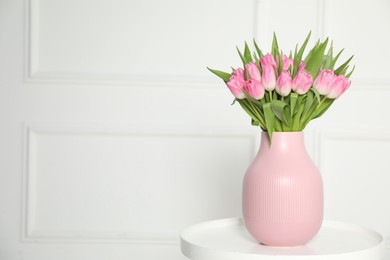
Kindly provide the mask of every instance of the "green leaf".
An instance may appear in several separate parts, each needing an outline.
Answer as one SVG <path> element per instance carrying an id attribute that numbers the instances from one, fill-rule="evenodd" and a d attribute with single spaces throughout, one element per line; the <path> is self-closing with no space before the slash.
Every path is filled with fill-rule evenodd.
<path id="1" fill-rule="evenodd" d="M 314 92 L 310 91 L 308 91 L 306 95 L 307 95 L 306 100 L 304 104 L 304 108 L 301 116 L 300 125 L 302 125 L 302 123 L 306 121 L 306 119 L 310 114 L 313 109 L 313 103 L 315 106 L 315 102 L 314 94 L 315 96 Z"/>
<path id="2" fill-rule="evenodd" d="M 259 121 L 262 126 L 265 126 L 266 122 L 265 124 L 264 118 L 263 105 L 260 101 L 255 99 L 248 94 L 244 89 L 243 92 L 247 98 L 243 100 L 247 102 L 248 102 L 247 107 L 250 109 L 257 119 L 256 121 Z"/>
<path id="3" fill-rule="evenodd" d="M 305 59 L 304 60 L 305 64 L 308 64 L 309 63 L 311 58 L 312 58 L 313 54 L 318 48 L 320 45 L 320 40 L 318 40 L 315 45 L 309 52 Z"/>
<path id="4" fill-rule="evenodd" d="M 323 43 L 319 45 L 319 46 L 312 54 L 311 59 L 310 57 L 310 62 L 306 64 L 306 70 L 311 74 L 313 78 L 315 78 L 320 68 L 321 64 L 324 54 L 328 41 L 328 37 Z"/>
<path id="5" fill-rule="evenodd" d="M 284 117 L 286 121 L 286 124 L 287 126 L 289 128 L 284 130 L 289 130 L 292 126 L 292 121 L 291 110 L 289 106 L 286 106 L 284 110 Z"/>
<path id="6" fill-rule="evenodd" d="M 335 74 L 338 75 L 346 68 L 344 67 L 347 67 L 349 62 L 351 61 L 354 56 L 352 55 L 349 59 L 334 71 Z"/>
<path id="7" fill-rule="evenodd" d="M 352 69 L 346 76 L 348 78 L 351 76 L 354 71 L 355 67 L 355 64 Z"/>
<path id="8" fill-rule="evenodd" d="M 207 67 L 208 70 L 214 74 L 219 77 L 226 83 L 228 82 L 231 76 L 231 75 L 232 74 L 221 71 L 212 69 Z"/>
<path id="9" fill-rule="evenodd" d="M 276 91 L 274 90 L 271 92 L 273 93 L 272 98 L 274 99 L 278 99 L 278 95 Z"/>
<path id="10" fill-rule="evenodd" d="M 317 110 L 315 114 L 312 119 L 313 119 L 317 118 L 321 116 L 327 111 L 334 101 L 336 99 L 326 99 L 320 106 Z"/>
<path id="11" fill-rule="evenodd" d="M 297 103 L 298 98 L 298 94 L 293 92 L 290 95 L 290 103 L 291 117 L 293 116 L 296 103 Z"/>
<path id="12" fill-rule="evenodd" d="M 334 68 L 335 65 L 342 52 L 345 50 L 343 48 L 335 57 L 332 61 L 330 65 L 330 68 Z"/>
<path id="13" fill-rule="evenodd" d="M 302 59 L 303 54 L 307 44 L 309 40 L 311 35 L 311 31 L 310 31 L 303 44 L 299 50 L 297 54 L 294 58 L 294 61 L 293 76 L 292 75 L 293 79 L 296 75 L 299 67 L 300 62 Z"/>
<path id="14" fill-rule="evenodd" d="M 252 103 L 260 108 L 261 108 L 262 111 L 263 104 L 258 100 L 257 100 L 250 95 L 247 91 L 243 90 L 243 92 L 246 98 L 247 99 Z"/>
<path id="15" fill-rule="evenodd" d="M 263 55 L 263 54 L 259 47 L 258 46 L 255 40 L 256 39 L 253 39 L 254 45 L 260 59 Z"/>
<path id="16" fill-rule="evenodd" d="M 327 56 L 331 57 L 332 59 L 333 57 L 333 41 L 332 39 L 330 47 L 328 51 Z"/>
<path id="17" fill-rule="evenodd" d="M 327 55 L 324 55 L 323 57 L 322 64 L 322 68 L 326 69 L 328 70 L 332 68 L 331 65 L 332 60 L 331 56 Z"/>
<path id="18" fill-rule="evenodd" d="M 316 99 L 317 97 L 317 101 L 319 104 L 321 99 L 320 94 L 317 89 L 313 88 L 311 88 L 310 91 L 312 91 L 315 95 Z"/>
<path id="19" fill-rule="evenodd" d="M 283 130 L 281 121 L 279 120 L 275 117 L 274 126 L 274 132 L 282 132 Z"/>
<path id="20" fill-rule="evenodd" d="M 347 70 L 349 69 L 349 65 L 348 65 L 342 69 L 343 70 L 339 72 L 339 75 L 345 75 Z"/>
<path id="21" fill-rule="evenodd" d="M 298 49 L 298 44 L 296 44 L 294 54 L 294 60 L 295 60 L 297 55 Z"/>
<path id="22" fill-rule="evenodd" d="M 252 119 L 251 121 L 251 125 L 256 126 L 260 126 L 260 122 L 256 121 Z"/>
<path id="23" fill-rule="evenodd" d="M 255 62 L 259 70 L 260 74 L 262 74 L 262 69 L 260 61 L 255 52 L 254 55 Z"/>
<path id="24" fill-rule="evenodd" d="M 276 116 L 274 124 L 274 131 L 285 131 L 289 130 L 292 124 L 291 112 L 289 107 L 288 104 L 282 101 L 275 99 L 271 101 L 271 108 L 275 116 Z"/>
<path id="25" fill-rule="evenodd" d="M 248 63 L 254 60 L 252 58 L 251 55 L 250 50 L 247 43 L 245 41 L 244 56 L 247 63 Z"/>
<path id="26" fill-rule="evenodd" d="M 282 55 L 280 55 L 278 56 L 279 60 L 278 65 L 279 63 L 278 74 L 280 75 L 283 69 Z"/>
<path id="27" fill-rule="evenodd" d="M 281 121 L 287 124 L 287 121 L 285 117 L 284 116 L 284 110 L 287 106 L 287 104 L 285 102 L 278 100 L 273 99 L 271 103 L 271 108 L 277 118 Z"/>
<path id="28" fill-rule="evenodd" d="M 272 55 L 276 56 L 279 55 L 279 48 L 276 35 L 274 31 L 273 35 L 272 48 Z"/>
<path id="29" fill-rule="evenodd" d="M 268 132 L 269 140 L 270 138 L 270 143 L 272 143 L 272 134 L 274 130 L 275 115 L 274 114 L 271 108 L 271 103 L 267 103 L 263 106 L 265 118 L 266 124 L 266 128 Z"/>
<path id="30" fill-rule="evenodd" d="M 237 45 L 236 47 L 237 51 L 240 57 L 242 62 L 243 62 L 244 65 L 248 63 L 245 58 L 242 54 Z"/>
<path id="31" fill-rule="evenodd" d="M 257 122 L 260 122 L 259 118 L 256 115 L 253 110 L 249 105 L 249 104 L 246 103 L 245 100 L 241 99 L 237 99 L 237 101 L 241 106 L 246 113 L 251 117 L 251 119 Z"/>
<path id="32" fill-rule="evenodd" d="M 298 111 L 297 112 L 294 116 L 293 118 L 292 129 L 294 131 L 298 131 L 303 130 L 300 127 L 300 121 L 302 113 L 304 109 L 304 104 L 302 101 L 301 103 L 298 107 Z"/>

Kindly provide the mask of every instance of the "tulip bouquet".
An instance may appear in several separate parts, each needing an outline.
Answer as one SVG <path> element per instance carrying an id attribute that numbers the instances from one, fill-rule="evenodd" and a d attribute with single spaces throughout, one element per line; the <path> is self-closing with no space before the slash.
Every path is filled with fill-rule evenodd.
<path id="1" fill-rule="evenodd" d="M 234 103 L 238 102 L 252 119 L 252 125 L 260 126 L 263 131 L 267 131 L 271 141 L 273 132 L 281 132 L 302 131 L 309 122 L 325 113 L 335 100 L 347 90 L 351 83 L 349 78 L 354 69 L 347 73 L 352 56 L 335 70 L 335 65 L 343 50 L 334 55 L 332 43 L 327 51 L 328 38 L 324 41 L 319 40 L 303 60 L 303 54 L 311 34 L 310 32 L 301 47 L 296 46 L 293 56 L 291 50 L 288 57 L 278 47 L 276 35 L 274 33 L 271 53 L 263 54 L 254 39 L 254 46 L 256 50 L 252 54 L 246 42 L 243 53 L 237 48 L 240 57 L 243 63 L 243 68 L 233 68 L 231 73 L 207 68 L 213 73 L 222 79 L 235 97 Z"/>

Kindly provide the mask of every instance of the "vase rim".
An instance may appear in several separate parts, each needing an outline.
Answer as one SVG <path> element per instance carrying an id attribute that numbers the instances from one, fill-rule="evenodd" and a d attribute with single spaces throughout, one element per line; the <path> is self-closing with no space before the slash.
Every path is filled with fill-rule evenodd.
<path id="1" fill-rule="evenodd" d="M 277 134 L 300 134 L 305 132 L 303 131 L 281 131 L 279 132 L 272 132 L 272 135 Z M 268 131 L 262 131 L 263 134 L 268 134 Z"/>
<path id="2" fill-rule="evenodd" d="M 279 132 L 275 131 L 271 133 L 273 134 L 280 133 L 302 133 L 305 131 L 301 130 L 303 131 L 277 131 Z M 263 131 L 263 130 L 260 132 L 264 133 L 268 133 L 268 131 Z"/>

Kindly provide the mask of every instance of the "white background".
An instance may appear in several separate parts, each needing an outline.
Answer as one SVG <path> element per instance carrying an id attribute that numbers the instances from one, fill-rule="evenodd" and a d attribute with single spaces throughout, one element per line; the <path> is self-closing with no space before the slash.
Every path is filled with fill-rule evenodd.
<path id="1" fill-rule="evenodd" d="M 51 260 L 107 259 L 166 260 L 184 259 L 180 252 L 178 239 L 181 231 L 189 225 L 207 220 L 241 215 L 241 179 L 259 144 L 259 130 L 250 126 L 249 119 L 237 105 L 230 106 L 233 98 L 222 82 L 207 71 L 206 66 L 227 71 L 241 65 L 235 47 L 255 38 L 265 52 L 270 48 L 272 32 L 276 31 L 281 47 L 287 53 L 312 30 L 313 40 L 330 36 L 336 50 L 345 49 L 342 60 L 355 53 L 356 68 L 350 90 L 336 102 L 324 116 L 310 124 L 305 131 L 307 148 L 322 172 L 325 184 L 326 199 L 325 218 L 351 222 L 375 229 L 390 237 L 390 131 L 388 98 L 390 87 L 388 61 L 390 57 L 390 1 L 384 0 L 316 0 L 235 0 L 163 0 L 128 1 L 124 0 L 97 1 L 87 0 L 0 0 L 0 259 Z"/>

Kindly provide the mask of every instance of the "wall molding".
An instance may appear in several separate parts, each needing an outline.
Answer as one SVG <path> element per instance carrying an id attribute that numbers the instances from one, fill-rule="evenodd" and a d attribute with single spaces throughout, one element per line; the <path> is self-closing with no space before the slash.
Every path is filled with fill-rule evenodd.
<path id="1" fill-rule="evenodd" d="M 159 75 L 151 74 L 141 75 L 128 73 L 124 74 L 119 74 L 113 73 L 103 74 L 98 72 L 94 73 L 56 71 L 46 71 L 41 69 L 39 65 L 39 49 L 40 45 L 39 38 L 39 12 L 40 0 L 24 0 L 24 14 L 25 18 L 24 35 L 24 50 L 24 82 L 31 85 L 37 84 L 72 85 L 116 85 L 134 87 L 176 87 L 217 88 L 215 77 L 202 75 Z M 252 34 L 256 35 L 257 18 L 257 14 L 256 10 L 257 0 L 252 0 L 253 12 L 254 15 L 252 23 Z"/>
<path id="2" fill-rule="evenodd" d="M 323 148 L 325 142 L 332 140 L 338 140 L 342 142 L 364 141 L 367 142 L 390 142 L 390 132 L 372 132 L 368 130 L 364 131 L 351 131 L 346 129 L 334 130 L 326 130 L 328 129 L 321 130 L 315 129 L 314 132 L 314 159 L 320 169 L 323 164 L 324 153 Z"/>
<path id="3" fill-rule="evenodd" d="M 255 133 L 245 133 L 236 129 L 228 129 L 224 128 L 216 131 L 205 130 L 195 131 L 192 129 L 179 128 L 160 130 L 158 132 L 152 128 L 144 129 L 131 126 L 117 125 L 104 125 L 68 124 L 42 123 L 25 123 L 23 127 L 23 179 L 22 196 L 23 200 L 22 207 L 22 232 L 21 236 L 23 242 L 60 242 L 83 243 L 95 242 L 104 243 L 156 244 L 178 244 L 177 239 L 155 237 L 146 235 L 147 238 L 140 239 L 132 236 L 128 232 L 119 234 L 119 232 L 114 230 L 101 232 L 92 230 L 73 230 L 61 231 L 53 230 L 43 231 L 36 227 L 35 220 L 37 213 L 35 208 L 36 198 L 34 193 L 36 185 L 36 171 L 34 167 L 37 162 L 35 158 L 36 154 L 34 150 L 37 144 L 34 135 L 80 135 L 84 136 L 93 135 L 111 136 L 115 137 L 122 136 L 140 137 L 177 138 L 213 138 L 211 139 L 220 138 L 245 139 L 251 142 L 249 154 L 253 157 L 258 147 L 259 136 Z"/>

